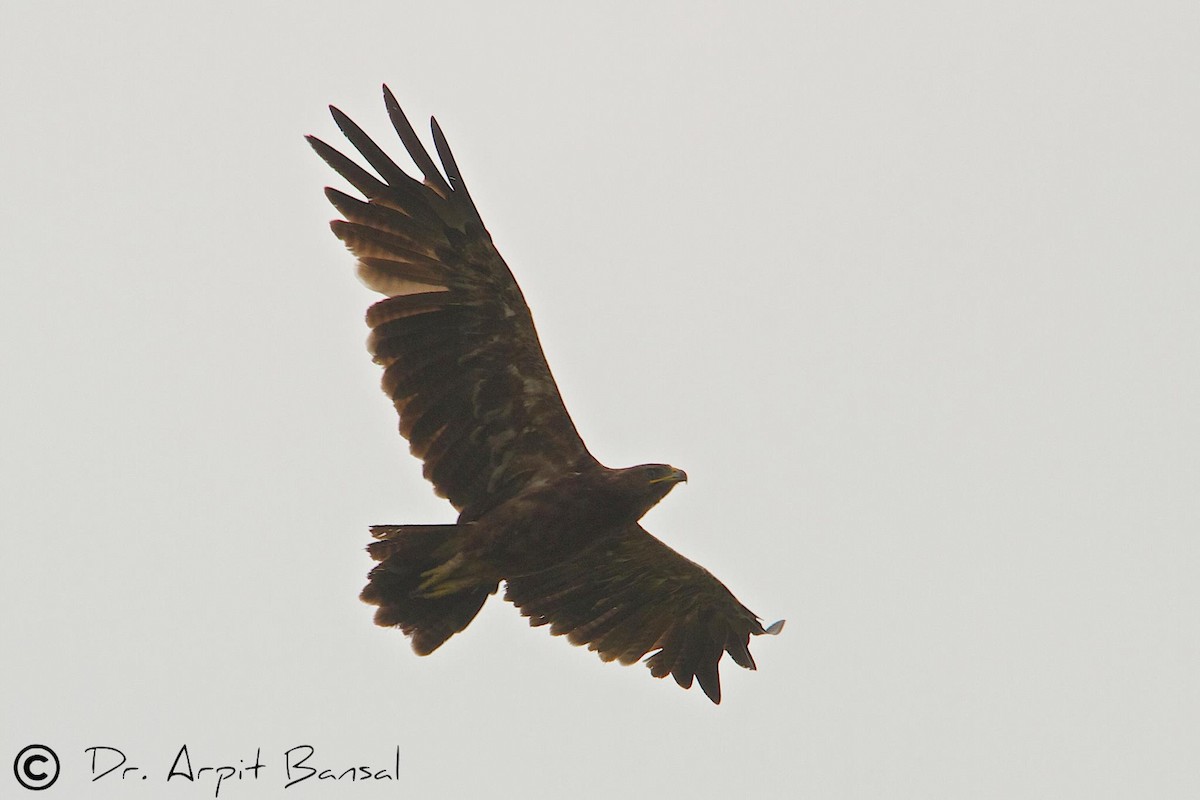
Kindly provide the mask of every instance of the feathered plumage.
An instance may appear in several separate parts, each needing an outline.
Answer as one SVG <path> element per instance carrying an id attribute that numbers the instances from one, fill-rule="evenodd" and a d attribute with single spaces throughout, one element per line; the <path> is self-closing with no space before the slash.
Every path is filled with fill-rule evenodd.
<path id="1" fill-rule="evenodd" d="M 338 126 L 375 174 L 315 137 L 307 137 L 318 154 L 365 197 L 365 201 L 331 188 L 325 194 L 343 217 L 330 226 L 358 259 L 358 274 L 366 285 L 386 296 L 367 311 L 370 353 L 384 369 L 382 386 L 399 412 L 401 433 L 424 464 L 424 475 L 460 514 L 456 525 L 375 526 L 369 552 L 377 562 L 361 598 L 377 607 L 376 623 L 401 628 L 420 655 L 427 655 L 469 624 L 488 597 L 505 580 L 506 595 L 532 622 L 598 652 L 603 660 L 631 663 L 652 653 L 646 662 L 655 678 L 670 674 L 686 689 L 696 679 L 713 702 L 720 702 L 718 663 L 726 651 L 740 667 L 756 668 L 748 648 L 749 636 L 780 631 L 782 621 L 766 628 L 715 577 L 648 534 L 637 521 L 686 475 L 659 463 L 623 469 L 605 468 L 588 452 L 569 417 L 545 359 L 526 302 L 482 222 L 436 120 L 431 123 L 435 147 L 446 175 L 442 175 L 385 85 L 385 107 L 398 136 L 425 179 L 413 180 L 340 110 L 330 107 Z"/>

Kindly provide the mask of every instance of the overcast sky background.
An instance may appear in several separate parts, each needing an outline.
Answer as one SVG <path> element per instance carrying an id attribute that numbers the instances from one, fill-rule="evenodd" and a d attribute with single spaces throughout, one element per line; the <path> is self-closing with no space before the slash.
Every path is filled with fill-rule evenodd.
<path id="1" fill-rule="evenodd" d="M 1200 796 L 1200 497 L 1200 91 L 1200 7 L 1193 3 L 799 3 L 737 11 L 742 4 L 620 4 L 581 12 L 550 3 L 17 4 L 0 23 L 3 146 L 0 150 L 0 417 L 3 795 L 15 791 L 10 759 L 32 741 L 54 747 L 65 772 L 46 797 L 208 797 L 214 786 L 162 782 L 181 743 L 199 768 L 264 754 L 261 780 L 224 785 L 221 797 L 453 797 L 1176 798 Z M 494 597 L 470 629 L 424 660 L 359 603 L 370 523 L 450 522 L 454 512 L 421 479 L 363 346 L 369 292 L 354 280 L 351 258 L 329 232 L 323 185 L 346 186 L 307 149 L 306 132 L 342 146 L 325 104 L 336 103 L 395 155 L 378 85 L 388 82 L 423 137 L 436 113 L 494 239 L 523 287 L 565 401 L 591 450 L 610 466 L 667 460 L 692 477 L 646 518 L 647 528 L 712 571 L 767 622 L 788 618 L 783 636 L 755 638 L 756 674 L 723 661 L 723 705 L 554 639 Z M 281 752 L 307 742 L 330 769 L 402 759 L 402 784 L 283 787 Z M 84 747 L 119 746 L 149 779 L 88 785 Z"/>

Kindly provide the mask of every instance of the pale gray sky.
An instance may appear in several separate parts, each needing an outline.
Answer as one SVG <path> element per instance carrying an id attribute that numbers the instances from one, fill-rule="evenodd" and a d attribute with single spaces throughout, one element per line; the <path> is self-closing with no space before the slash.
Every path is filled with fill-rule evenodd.
<path id="1" fill-rule="evenodd" d="M 575 11 L 558 4 L 22 4 L 0 23 L 0 79 L 5 107 L 0 166 L 0 348 L 5 385 L 0 400 L 0 607 L 4 607 L 0 794 L 17 796 L 10 760 L 30 742 L 55 748 L 64 774 L 45 796 L 208 797 L 214 786 L 162 782 L 182 743 L 199 769 L 264 755 L 260 780 L 225 783 L 220 797 L 521 797 L 1180 798 L 1200 795 L 1200 542 L 1200 314 L 1200 10 L 1195 3 L 943 3 L 664 4 Z M 342 183 L 305 146 L 303 133 L 340 141 L 324 105 L 335 102 L 395 154 L 378 87 L 387 81 L 423 136 L 436 113 L 488 227 L 524 289 L 566 402 L 592 452 L 611 466 L 668 460 L 692 477 L 647 518 L 647 528 L 712 571 L 765 620 L 789 619 L 783 636 L 754 640 L 757 674 L 723 661 L 723 705 L 567 645 L 494 597 L 468 631 L 425 660 L 359 603 L 370 523 L 450 521 L 453 511 L 421 480 L 364 348 L 363 311 L 374 296 L 354 281 L 352 259 L 329 233 L 322 186 Z M 282 787 L 282 752 L 311 743 L 322 767 L 401 763 L 401 784 Z M 149 777 L 89 784 L 84 747 L 119 746 Z"/>

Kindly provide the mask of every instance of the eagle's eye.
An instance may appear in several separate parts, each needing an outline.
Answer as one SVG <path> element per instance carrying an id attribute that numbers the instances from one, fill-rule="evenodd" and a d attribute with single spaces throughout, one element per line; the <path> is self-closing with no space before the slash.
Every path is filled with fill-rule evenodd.
<path id="1" fill-rule="evenodd" d="M 648 465 L 645 469 L 644 473 L 646 481 L 651 484 L 656 484 L 670 481 L 673 485 L 676 472 L 675 468 L 665 465 Z"/>

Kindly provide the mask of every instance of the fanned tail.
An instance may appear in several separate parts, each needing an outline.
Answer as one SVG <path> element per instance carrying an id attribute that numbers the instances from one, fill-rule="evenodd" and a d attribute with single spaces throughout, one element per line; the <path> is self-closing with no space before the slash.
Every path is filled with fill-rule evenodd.
<path id="1" fill-rule="evenodd" d="M 429 655 L 451 636 L 465 629 L 478 613 L 488 596 L 498 589 L 498 581 L 483 583 L 465 578 L 455 569 L 460 565 L 462 528 L 456 525 L 381 525 L 370 528 L 376 541 L 368 546 L 368 552 L 379 564 L 369 573 L 369 581 L 359 597 L 365 602 L 378 607 L 374 618 L 376 625 L 399 628 L 410 637 L 414 651 L 420 655 Z"/>

